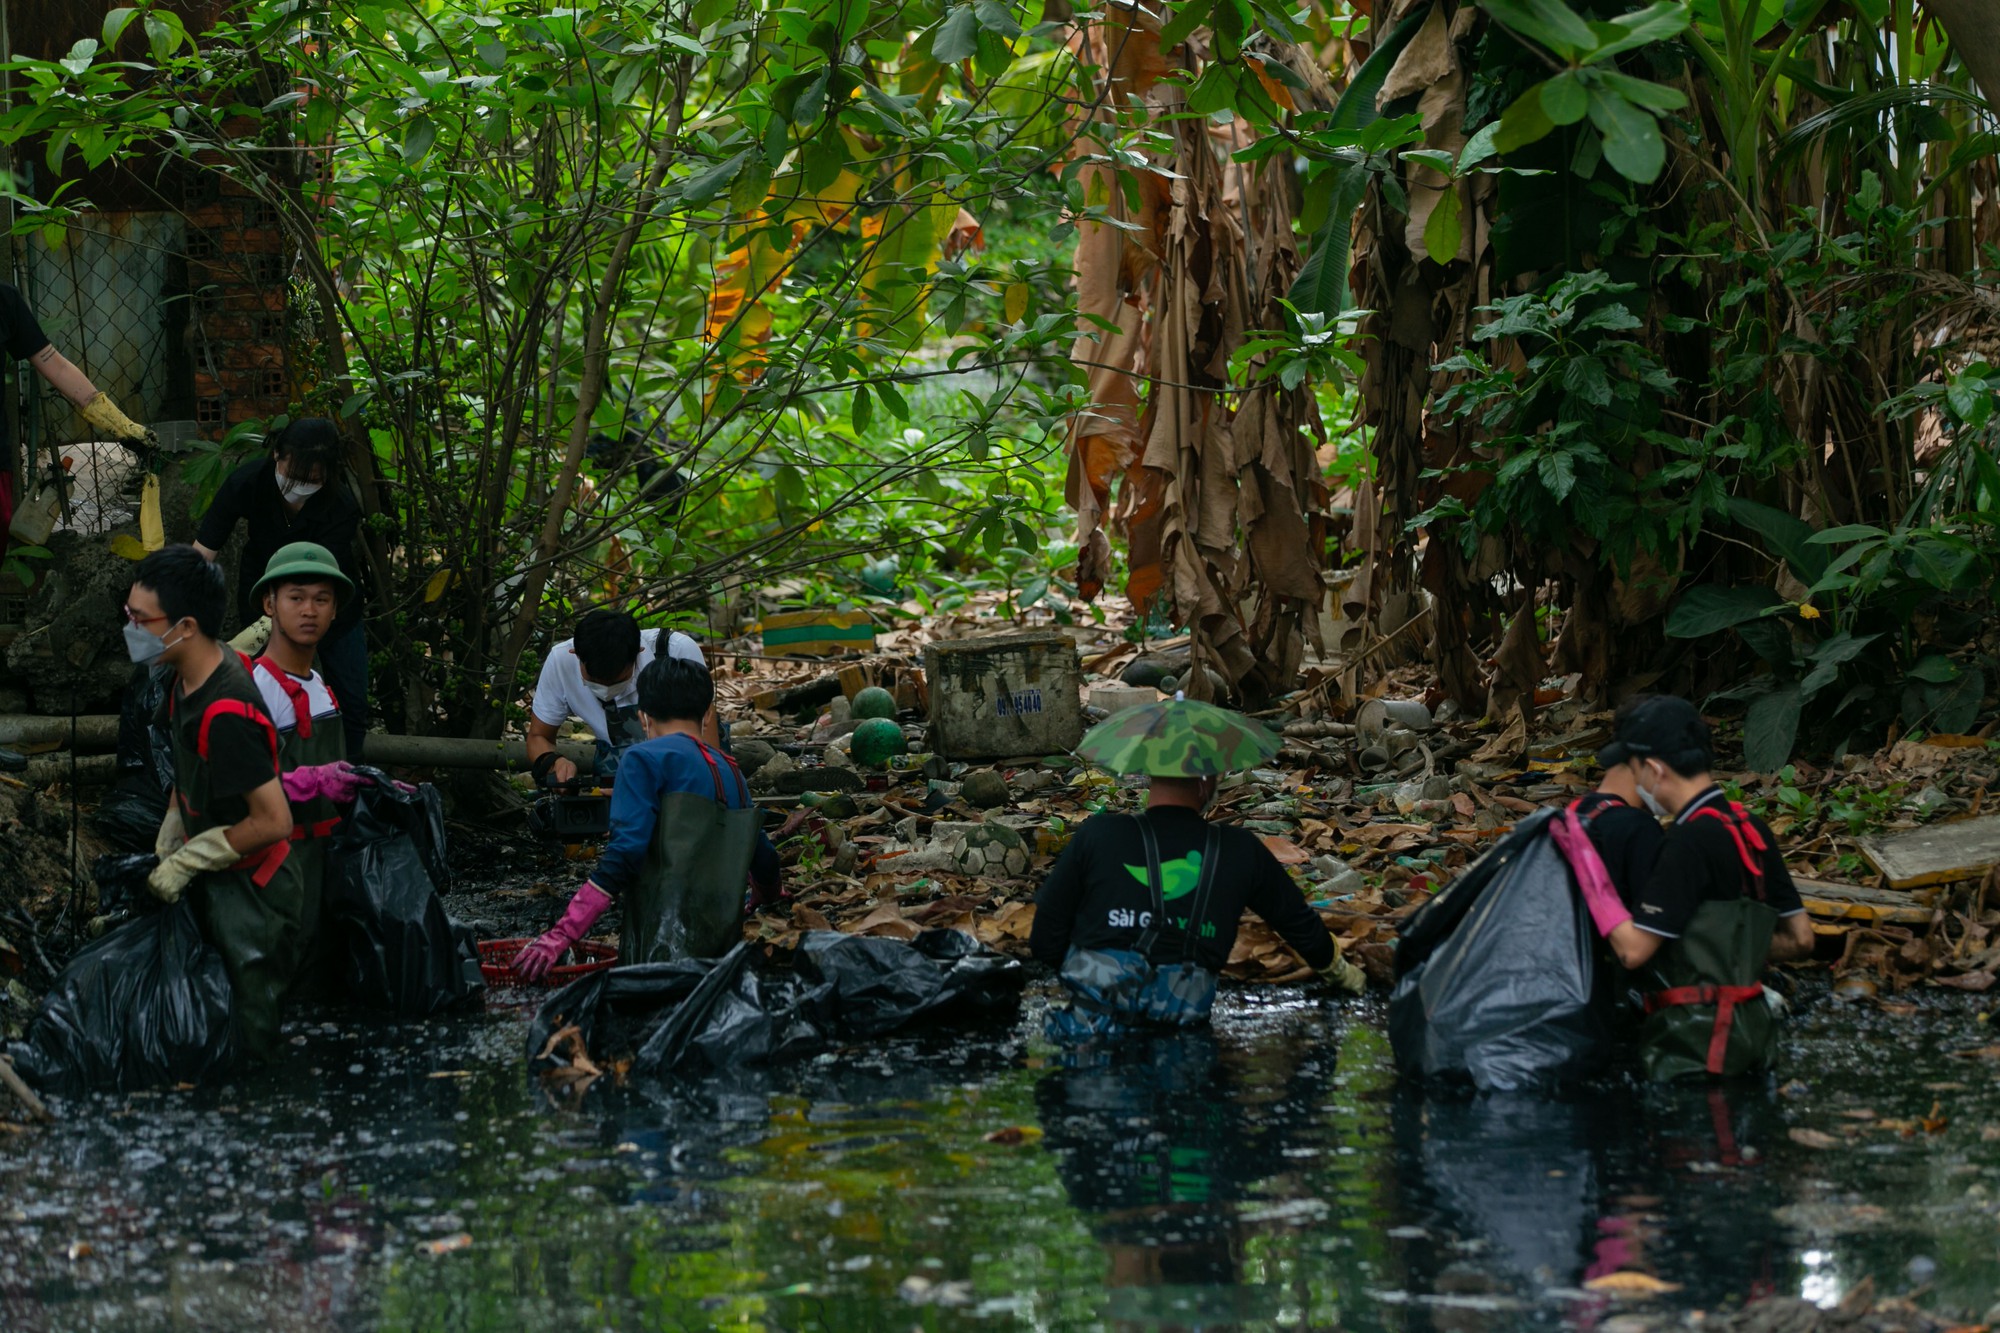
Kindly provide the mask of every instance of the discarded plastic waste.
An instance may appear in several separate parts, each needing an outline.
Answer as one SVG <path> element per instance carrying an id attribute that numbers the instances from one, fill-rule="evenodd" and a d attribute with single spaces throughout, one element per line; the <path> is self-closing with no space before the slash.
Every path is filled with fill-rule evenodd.
<path id="1" fill-rule="evenodd" d="M 922 1021 L 974 1017 L 1013 1009 L 1025 976 L 1020 964 L 959 931 L 931 929 L 908 942 L 823 931 L 806 932 L 789 968 L 772 964 L 745 942 L 719 960 L 695 959 L 613 968 L 583 977 L 547 999 L 531 1024 L 526 1053 L 531 1063 L 545 1069 L 553 1063 L 542 1055 L 558 1032 L 574 1026 L 585 1047 L 599 1056 L 631 1050 L 633 1075 L 661 1075 L 685 1066 L 714 1068 L 777 1062 L 814 1052 L 835 1040 L 878 1035 Z"/>
<path id="2" fill-rule="evenodd" d="M 1608 980 L 1593 925 L 1547 827 L 1552 811 L 1530 816 L 1449 886 L 1402 923 L 1396 947 L 1397 982 L 1390 1001 L 1390 1034 L 1398 1065 L 1408 1074 L 1468 1078 L 1482 1090 L 1531 1088 L 1592 1072 L 1607 1055 Z"/>
<path id="3" fill-rule="evenodd" d="M 14 1061 L 24 1078 L 48 1091 L 71 1096 L 91 1091 L 135 1091 L 164 1084 L 199 1082 L 226 1072 L 235 1058 L 230 982 L 221 956 L 204 943 L 191 906 L 185 899 L 168 907 L 155 906 L 75 954 L 38 1011 Z M 155 858 L 148 856 L 105 860 L 142 862 L 148 870 Z"/>
<path id="4" fill-rule="evenodd" d="M 93 827 L 114 844 L 133 852 L 150 851 L 165 813 L 174 778 L 171 736 L 155 719 L 174 674 L 171 667 L 136 668 L 124 692 L 119 723 L 117 757 L 118 785 L 100 801 L 92 817 Z"/>
<path id="5" fill-rule="evenodd" d="M 351 999 L 407 1017 L 423 1017 L 483 993 L 477 946 L 469 929 L 450 920 L 438 895 L 444 884 L 444 838 L 441 800 L 429 784 L 407 792 L 374 769 L 358 768 L 378 781 L 362 791 L 335 838 L 327 888 L 327 914 L 343 939 L 345 983 Z"/>

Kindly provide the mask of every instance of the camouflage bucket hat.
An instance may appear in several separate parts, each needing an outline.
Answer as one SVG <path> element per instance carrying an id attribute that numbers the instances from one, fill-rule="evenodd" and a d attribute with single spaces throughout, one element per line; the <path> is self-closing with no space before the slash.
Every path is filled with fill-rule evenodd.
<path id="1" fill-rule="evenodd" d="M 1177 699 L 1120 711 L 1092 729 L 1079 743 L 1076 754 L 1120 774 L 1142 773 L 1162 777 L 1206 777 L 1252 767 L 1277 755 L 1281 741 L 1261 725 L 1244 716 L 1201 702 Z"/>

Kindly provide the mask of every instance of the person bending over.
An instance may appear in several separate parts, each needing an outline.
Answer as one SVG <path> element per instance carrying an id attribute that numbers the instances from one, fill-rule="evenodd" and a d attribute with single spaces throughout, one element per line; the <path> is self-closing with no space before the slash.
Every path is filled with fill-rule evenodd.
<path id="1" fill-rule="evenodd" d="M 544 976 L 564 952 L 583 939 L 614 901 L 621 904 L 620 964 L 718 956 L 740 940 L 746 882 L 757 899 L 776 895 L 780 876 L 779 860 L 735 761 L 702 738 L 703 719 L 711 715 L 714 688 L 705 667 L 673 656 L 652 661 L 637 677 L 637 708 L 645 739 L 625 752 L 611 800 L 609 841 L 595 870 L 574 896 L 559 924 L 526 947 L 514 962 L 517 973 L 530 980 Z"/>
<path id="2" fill-rule="evenodd" d="M 535 688 L 526 742 L 527 754 L 537 785 L 571 782 L 577 775 L 575 763 L 557 753 L 558 729 L 573 717 L 585 723 L 598 745 L 598 776 L 611 777 L 623 753 L 646 737 L 640 718 L 637 678 L 665 651 L 666 658 L 687 662 L 707 672 L 707 662 L 693 637 L 677 631 L 643 630 L 628 612 L 599 608 L 581 617 L 572 638 L 553 645 L 545 659 Z M 711 748 L 719 748 L 718 732 L 712 709 L 699 734 Z"/>

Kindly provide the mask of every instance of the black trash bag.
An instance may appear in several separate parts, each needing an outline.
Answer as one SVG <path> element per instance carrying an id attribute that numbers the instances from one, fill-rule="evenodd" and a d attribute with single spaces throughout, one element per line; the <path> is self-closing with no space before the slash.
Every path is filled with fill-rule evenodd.
<path id="1" fill-rule="evenodd" d="M 441 804 L 435 790 L 427 785 L 407 793 L 379 774 L 377 783 L 362 790 L 335 837 L 328 861 L 325 904 L 328 927 L 338 933 L 337 954 L 344 958 L 342 970 L 350 999 L 409 1018 L 421 1018 L 481 996 L 484 986 L 472 931 L 451 921 L 445 910 L 432 866 L 442 865 L 443 827 Z"/>
<path id="2" fill-rule="evenodd" d="M 94 1091 L 130 1092 L 157 1086 L 217 1079 L 232 1067 L 236 1054 L 231 987 L 222 956 L 204 942 L 192 908 L 184 898 L 117 927 L 79 952 L 64 969 L 33 1020 L 15 1063 L 24 1077 L 46 1091 L 69 1096 Z"/>
<path id="3" fill-rule="evenodd" d="M 632 1052 L 631 1073 L 658 1076 L 685 1066 L 713 1068 L 778 1063 L 817 1051 L 836 1041 L 873 1036 L 923 1021 L 965 1018 L 1012 1010 L 1025 977 L 1020 965 L 959 931 L 926 931 L 910 943 L 820 931 L 806 933 L 789 969 L 769 963 L 745 942 L 722 957 L 620 967 L 584 976 L 548 998 L 531 1025 L 526 1055 L 532 1064 L 547 1067 L 549 1040 L 567 1026 L 574 1026 L 594 1059 Z"/>
<path id="4" fill-rule="evenodd" d="M 97 888 L 98 913 L 105 914 L 134 911 L 157 902 L 146 883 L 147 878 L 160 861 L 151 851 L 137 853 L 117 853 L 100 856 L 93 862 L 92 871 Z"/>
<path id="5" fill-rule="evenodd" d="M 152 851 L 159 825 L 165 816 L 174 781 L 172 742 L 169 729 L 154 721 L 175 675 L 171 667 L 135 667 L 123 694 L 118 735 L 117 764 L 119 780 L 114 790 L 101 800 L 91 819 L 94 828 L 113 844 L 133 852 Z"/>
<path id="6" fill-rule="evenodd" d="M 1520 1090 L 1551 1085 L 1599 1070 L 1609 1055 L 1610 978 L 1592 921 L 1563 856 L 1548 833 L 1552 810 L 1530 815 L 1468 871 L 1401 924 L 1396 952 L 1397 982 L 1390 1000 L 1389 1029 L 1398 1066 L 1407 1074 L 1469 1080 L 1482 1090 Z"/>

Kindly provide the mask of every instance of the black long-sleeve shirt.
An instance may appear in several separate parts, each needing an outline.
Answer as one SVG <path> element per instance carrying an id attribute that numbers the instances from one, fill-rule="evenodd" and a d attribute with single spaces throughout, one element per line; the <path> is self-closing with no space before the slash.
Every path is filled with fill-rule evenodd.
<path id="1" fill-rule="evenodd" d="M 1163 806 L 1147 811 L 1158 846 L 1166 908 L 1175 925 L 1195 936 L 1194 961 L 1219 972 L 1227 963 L 1244 909 L 1250 909 L 1277 931 L 1316 970 L 1334 961 L 1333 938 L 1296 885 L 1260 840 L 1248 830 L 1221 825 L 1214 879 L 1202 920 L 1184 925 L 1184 915 L 1191 907 L 1211 824 L 1190 808 Z M 1152 905 L 1144 843 L 1135 817 L 1102 813 L 1081 824 L 1040 888 L 1030 944 L 1036 958 L 1058 969 L 1070 948 L 1133 949 L 1150 920 Z M 1169 950 L 1180 937 L 1170 933 L 1161 943 Z M 1178 960 L 1161 952 L 1153 961 L 1163 963 Z"/>
<path id="2" fill-rule="evenodd" d="M 199 526 L 196 541 L 219 553 L 239 521 L 248 523 L 237 592 L 239 618 L 245 625 L 263 613 L 251 593 L 277 549 L 294 542 L 311 541 L 326 547 L 359 591 L 362 582 L 354 548 L 362 514 L 357 499 L 338 482 L 326 485 L 305 500 L 296 514 L 285 504 L 278 487 L 274 459 L 268 455 L 243 464 L 226 478 Z M 343 600 L 334 625 L 343 630 L 361 620 L 364 599 L 353 595 Z"/>

